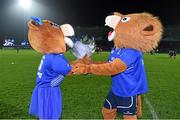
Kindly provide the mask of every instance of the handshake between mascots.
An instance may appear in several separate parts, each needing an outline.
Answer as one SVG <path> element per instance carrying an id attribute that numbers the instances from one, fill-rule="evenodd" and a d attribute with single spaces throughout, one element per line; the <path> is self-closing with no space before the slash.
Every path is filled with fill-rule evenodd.
<path id="1" fill-rule="evenodd" d="M 95 46 L 94 41 L 77 41 L 74 43 L 68 36 L 74 36 L 74 30 L 71 25 L 67 24 L 62 25 L 58 25 L 48 20 L 42 20 L 36 17 L 32 17 L 32 20 L 28 22 L 29 31 L 28 32 L 28 39 L 33 49 L 42 54 L 43 54 L 37 73 L 36 81 L 36 85 L 32 94 L 29 111 L 30 114 L 41 119 L 57 119 L 61 118 L 62 108 L 62 95 L 59 86 L 66 75 L 79 74 L 90 74 L 110 76 L 112 77 L 112 86 L 105 100 L 102 112 L 104 119 L 115 119 L 117 113 L 122 114 L 124 119 L 135 119 L 139 116 L 141 116 L 141 102 L 140 95 L 146 93 L 148 89 L 147 84 L 142 52 L 148 52 L 156 48 L 161 38 L 163 30 L 161 23 L 158 18 L 148 13 L 138 13 L 125 15 L 115 12 L 114 14 L 106 17 L 105 22 L 107 26 L 111 27 L 114 30 L 108 34 L 108 40 L 114 42 L 114 46 L 107 61 L 103 62 L 93 61 L 89 58 L 94 51 Z M 64 55 L 68 48 L 72 48 L 72 53 L 79 59 L 69 64 Z"/>
<path id="2" fill-rule="evenodd" d="M 114 46 L 107 61 L 103 62 L 97 62 L 89 60 L 86 64 L 78 63 L 73 66 L 72 72 L 75 74 L 90 74 L 110 76 L 112 77 L 112 85 L 106 98 L 104 103 L 104 107 L 102 108 L 102 112 L 104 119 L 115 119 L 117 113 L 123 114 L 123 119 L 137 119 L 137 117 L 141 117 L 142 113 L 141 108 L 141 96 L 139 95 L 146 93 L 148 89 L 145 70 L 143 59 L 143 52 L 148 52 L 156 48 L 162 36 L 163 29 L 161 23 L 158 18 L 148 13 L 139 13 L 123 15 L 119 13 L 115 12 L 115 13 L 111 15 L 106 17 L 105 21 L 105 25 L 113 29 L 113 31 L 109 32 L 108 36 L 108 40 L 114 42 Z"/>

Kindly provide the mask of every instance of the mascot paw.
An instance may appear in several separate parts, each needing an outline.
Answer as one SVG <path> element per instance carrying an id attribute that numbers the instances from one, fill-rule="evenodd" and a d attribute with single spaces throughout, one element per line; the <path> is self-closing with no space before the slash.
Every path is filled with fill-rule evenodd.
<path id="1" fill-rule="evenodd" d="M 90 65 L 88 65 L 79 63 L 75 65 L 74 65 L 72 69 L 73 74 L 79 74 L 77 75 L 82 74 L 88 74 L 90 70 Z"/>
<path id="2" fill-rule="evenodd" d="M 81 59 L 79 59 L 83 62 L 82 63 L 87 65 L 91 64 L 91 60 L 89 56 L 88 58 L 88 55 L 86 55 Z"/>
<path id="3" fill-rule="evenodd" d="M 84 57 L 75 61 L 73 61 L 72 60 L 71 65 L 74 66 L 78 64 L 84 64 L 88 65 L 91 64 L 91 60 L 86 54 Z"/>

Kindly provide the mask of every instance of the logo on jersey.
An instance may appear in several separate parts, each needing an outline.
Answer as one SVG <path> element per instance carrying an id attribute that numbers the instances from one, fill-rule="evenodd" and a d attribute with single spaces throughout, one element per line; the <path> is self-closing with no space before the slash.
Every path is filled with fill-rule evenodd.
<path id="1" fill-rule="evenodd" d="M 45 57 L 44 55 L 43 58 L 41 60 L 40 64 L 38 68 L 37 76 L 41 79 L 42 78 L 42 74 L 41 71 L 42 67 Z"/>

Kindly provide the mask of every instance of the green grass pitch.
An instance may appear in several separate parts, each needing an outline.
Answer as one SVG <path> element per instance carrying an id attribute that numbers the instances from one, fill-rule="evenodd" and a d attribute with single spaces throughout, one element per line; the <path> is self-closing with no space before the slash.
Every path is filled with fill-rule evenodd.
<path id="1" fill-rule="evenodd" d="M 29 104 L 32 92 L 35 86 L 36 72 L 42 55 L 35 52 L 31 50 L 21 50 L 18 55 L 15 50 L 0 50 L 0 118 L 35 118 L 28 115 Z M 150 102 L 159 118 L 162 119 L 171 119 L 180 118 L 180 56 L 177 55 L 176 59 L 170 59 L 167 54 L 157 54 L 153 55 L 145 54 L 144 56 L 147 75 L 148 81 L 149 90 L 146 96 Z M 111 79 L 110 77 L 90 75 L 83 75 L 77 76 L 67 76 L 64 81 L 60 86 L 62 91 L 63 97 L 63 111 L 62 118 L 85 119 L 91 118 L 92 119 L 102 119 L 101 110 L 105 98 L 110 88 L 111 83 Z M 153 118 L 148 106 L 143 99 L 143 119 L 151 119 Z M 96 60 L 102 61 L 107 59 L 109 53 L 105 52 L 93 55 L 93 59 Z M 67 59 L 71 61 L 75 59 L 72 54 L 66 53 Z"/>

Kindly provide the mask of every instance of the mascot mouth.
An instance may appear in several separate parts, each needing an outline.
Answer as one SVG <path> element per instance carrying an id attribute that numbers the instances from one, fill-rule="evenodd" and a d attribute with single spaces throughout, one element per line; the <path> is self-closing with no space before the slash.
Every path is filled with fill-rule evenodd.
<path id="1" fill-rule="evenodd" d="M 73 48 L 74 46 L 74 45 L 73 41 L 68 37 L 63 38 L 65 39 L 65 41 L 66 45 L 70 48 Z"/>
<path id="2" fill-rule="evenodd" d="M 108 41 L 110 41 L 114 40 L 115 36 L 115 29 L 118 23 L 120 22 L 121 18 L 120 16 L 114 15 L 110 15 L 106 17 L 105 20 L 105 26 L 109 26 L 107 27 L 111 28 L 111 30 L 108 34 Z"/>
<path id="3" fill-rule="evenodd" d="M 65 37 L 64 38 L 66 44 L 69 48 L 73 48 L 74 47 L 74 43 L 73 42 L 69 37 L 76 35 L 75 34 L 73 27 L 69 24 L 64 24 L 60 26 L 61 29 Z"/>
<path id="4" fill-rule="evenodd" d="M 115 31 L 113 30 L 114 31 L 109 31 L 108 34 L 108 41 L 110 41 L 114 40 L 115 36 Z"/>

